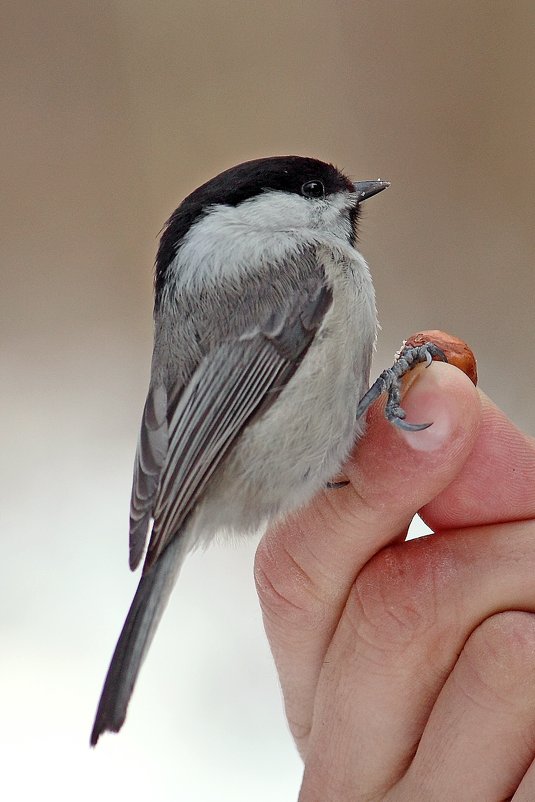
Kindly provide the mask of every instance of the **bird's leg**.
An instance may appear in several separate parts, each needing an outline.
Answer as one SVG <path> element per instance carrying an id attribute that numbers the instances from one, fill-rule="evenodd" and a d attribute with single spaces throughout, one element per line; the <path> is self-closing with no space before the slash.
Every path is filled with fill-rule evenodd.
<path id="1" fill-rule="evenodd" d="M 368 409 L 371 404 L 384 392 L 388 394 L 385 409 L 385 417 L 400 428 L 410 431 L 418 431 L 428 428 L 432 423 L 412 424 L 405 421 L 406 414 L 400 404 L 401 394 L 401 378 L 415 367 L 419 363 L 426 362 L 426 368 L 431 364 L 433 357 L 438 357 L 446 363 L 447 359 L 443 351 L 430 341 L 418 347 L 407 346 L 403 348 L 392 367 L 382 372 L 378 378 L 359 402 L 357 409 L 357 418 L 361 417 Z"/>

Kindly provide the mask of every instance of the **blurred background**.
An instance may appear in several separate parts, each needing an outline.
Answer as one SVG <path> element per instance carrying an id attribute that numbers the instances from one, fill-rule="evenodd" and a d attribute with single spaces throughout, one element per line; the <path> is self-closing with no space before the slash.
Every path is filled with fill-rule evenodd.
<path id="1" fill-rule="evenodd" d="M 481 385 L 521 428 L 535 434 L 533 362 L 535 126 L 535 6 L 531 0 L 329 0 L 290 0 L 253 3 L 248 0 L 118 0 L 25 2 L 3 3 L 1 178 L 2 521 L 0 702 L 2 783 L 6 799 L 104 800 L 115 799 L 202 802 L 295 800 L 302 770 L 285 725 L 277 682 L 265 640 L 252 580 L 253 542 L 213 549 L 189 558 L 139 681 L 124 731 L 89 751 L 88 737 L 105 670 L 138 579 L 127 568 L 127 520 L 133 457 L 148 378 L 152 339 L 152 265 L 160 227 L 182 197 L 203 181 L 232 164 L 257 156 L 296 153 L 333 161 L 356 179 L 388 178 L 392 188 L 365 207 L 360 246 L 373 269 L 382 326 L 374 373 L 387 366 L 404 336 L 424 328 L 443 328 L 469 341 L 478 356 Z"/>

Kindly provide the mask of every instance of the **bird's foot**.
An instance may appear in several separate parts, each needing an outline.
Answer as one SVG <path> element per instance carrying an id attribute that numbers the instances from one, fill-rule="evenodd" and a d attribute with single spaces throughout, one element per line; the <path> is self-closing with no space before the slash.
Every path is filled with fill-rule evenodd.
<path id="1" fill-rule="evenodd" d="M 422 431 L 432 425 L 431 423 L 413 424 L 405 421 L 406 414 L 401 405 L 401 378 L 412 370 L 418 364 L 424 362 L 428 368 L 434 357 L 438 357 L 441 361 L 448 362 L 443 351 L 430 341 L 418 347 L 407 346 L 402 349 L 392 367 L 383 371 L 358 404 L 357 413 L 357 418 L 361 417 L 368 409 L 371 404 L 384 392 L 388 393 L 385 409 L 385 417 L 400 428 L 409 431 Z"/>

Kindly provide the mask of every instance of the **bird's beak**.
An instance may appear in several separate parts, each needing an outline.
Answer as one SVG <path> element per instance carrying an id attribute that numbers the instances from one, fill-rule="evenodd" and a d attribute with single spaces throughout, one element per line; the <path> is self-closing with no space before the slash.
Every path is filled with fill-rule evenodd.
<path id="1" fill-rule="evenodd" d="M 359 203 L 377 194 L 390 186 L 390 182 L 379 180 L 358 181 L 354 183 L 354 189 L 358 196 L 358 201 Z"/>

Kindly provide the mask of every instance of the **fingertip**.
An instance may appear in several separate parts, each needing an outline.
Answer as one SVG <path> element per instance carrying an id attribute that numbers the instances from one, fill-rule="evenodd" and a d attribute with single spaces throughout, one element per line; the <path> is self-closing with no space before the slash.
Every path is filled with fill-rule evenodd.
<path id="1" fill-rule="evenodd" d="M 470 380 L 463 372 L 448 364 L 434 362 L 429 368 L 421 367 L 414 371 L 415 375 L 412 380 L 403 397 L 402 404 L 406 414 L 406 420 L 413 423 L 432 422 L 431 426 L 420 431 L 400 430 L 400 435 L 414 451 L 429 452 L 448 447 L 454 438 L 460 434 L 475 436 L 481 415 L 481 405 L 478 393 Z"/>
<path id="2" fill-rule="evenodd" d="M 384 508 L 385 504 L 397 504 L 403 507 L 412 502 L 418 503 L 417 508 L 442 490 L 461 469 L 476 441 L 481 419 L 481 404 L 478 392 L 468 378 L 459 369 L 447 364 L 435 362 L 428 368 L 418 367 L 410 374 L 402 400 L 402 406 L 407 413 L 406 420 L 412 423 L 433 422 L 426 430 L 407 432 L 387 421 L 384 415 L 384 399 L 379 400 L 371 407 L 364 436 L 356 443 L 351 455 L 343 470 L 360 496 L 375 507 Z"/>
<path id="3" fill-rule="evenodd" d="M 421 511 L 422 516 L 432 529 L 439 530 L 532 518 L 535 513 L 535 499 L 533 491 L 535 484 L 535 440 L 518 429 L 515 425 L 482 391 L 478 390 L 481 409 L 481 422 L 468 457 L 451 483 Z"/>

